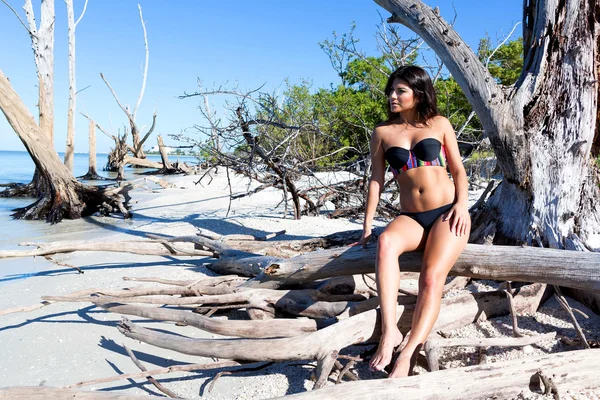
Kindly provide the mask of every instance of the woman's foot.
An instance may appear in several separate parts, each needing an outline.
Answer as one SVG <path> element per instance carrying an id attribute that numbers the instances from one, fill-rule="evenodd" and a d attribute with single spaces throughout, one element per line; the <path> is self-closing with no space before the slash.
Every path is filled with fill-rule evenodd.
<path id="1" fill-rule="evenodd" d="M 401 344 L 403 337 L 399 330 L 397 328 L 389 333 L 384 333 L 381 337 L 377 351 L 372 357 L 369 365 L 370 371 L 382 371 L 386 366 L 390 364 L 394 353 L 394 349 Z"/>
<path id="2" fill-rule="evenodd" d="M 407 376 L 412 375 L 412 371 L 416 363 L 417 357 L 419 353 L 419 349 L 410 349 L 405 347 L 402 351 L 397 359 L 393 368 L 391 372 L 388 377 L 391 378 L 398 378 Z"/>

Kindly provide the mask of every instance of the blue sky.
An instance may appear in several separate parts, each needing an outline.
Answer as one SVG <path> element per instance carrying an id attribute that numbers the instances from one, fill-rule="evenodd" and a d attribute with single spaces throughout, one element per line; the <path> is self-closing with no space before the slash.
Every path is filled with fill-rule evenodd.
<path id="1" fill-rule="evenodd" d="M 240 89 L 252 89 L 266 83 L 265 89 L 272 90 L 283 87 L 284 79 L 296 84 L 305 79 L 312 80 L 314 87 L 328 87 L 340 83 L 327 58 L 317 43 L 331 38 L 333 30 L 340 34 L 347 32 L 352 22 L 356 23 L 355 37 L 360 38 L 359 47 L 369 54 L 376 54 L 374 35 L 381 16 L 387 17 L 388 13 L 371 0 L 302 0 L 295 2 L 276 0 L 230 1 L 182 0 L 175 1 L 143 0 L 89 0 L 87 11 L 77 29 L 77 89 L 91 86 L 78 94 L 78 111 L 84 111 L 106 129 L 115 133 L 128 121 L 98 74 L 103 73 L 117 93 L 122 103 L 133 107 L 140 91 L 144 58 L 143 32 L 139 20 L 137 4 L 142 6 L 150 50 L 149 72 L 145 94 L 137 116 L 138 126 L 149 126 L 154 108 L 158 113 L 155 134 L 149 139 L 147 148 L 156 143 L 156 134 L 161 134 L 168 144 L 176 144 L 166 135 L 177 133 L 195 124 L 203 124 L 198 109 L 199 99 L 179 100 L 176 96 L 197 90 L 197 79 L 201 79 L 207 89 L 224 84 L 238 85 Z M 451 20 L 457 12 L 455 29 L 471 47 L 476 48 L 479 40 L 487 33 L 493 40 L 508 33 L 521 18 L 522 0 L 492 1 L 484 5 L 478 0 L 428 0 L 427 5 L 440 7 L 442 17 Z M 14 15 L 4 4 L 0 3 L 0 68 L 37 119 L 37 80 L 29 36 Z M 55 148 L 61 153 L 65 146 L 68 97 L 66 8 L 63 1 L 56 0 L 55 63 Z M 2 115 L 0 119 L 0 150 L 24 150 L 23 146 Z M 76 152 L 87 152 L 87 120 L 78 115 L 76 121 Z M 97 131 L 98 152 L 108 152 L 113 141 Z M 7 0 L 25 19 L 21 0 Z M 85 0 L 74 0 L 77 19 Z M 34 9 L 39 19 L 39 0 L 33 0 Z"/>

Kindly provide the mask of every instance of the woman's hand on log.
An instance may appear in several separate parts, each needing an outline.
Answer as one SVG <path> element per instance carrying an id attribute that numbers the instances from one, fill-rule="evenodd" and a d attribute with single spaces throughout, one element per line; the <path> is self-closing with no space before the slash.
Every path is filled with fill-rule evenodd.
<path id="1" fill-rule="evenodd" d="M 468 235 L 470 232 L 471 222 L 469 214 L 467 204 L 457 203 L 443 216 L 443 221 L 450 220 L 450 231 L 454 233 L 458 236 Z"/>
<path id="2" fill-rule="evenodd" d="M 361 245 L 364 249 L 372 237 L 372 233 L 371 229 L 364 229 L 361 235 L 361 238 L 356 242 L 351 244 L 351 246 Z"/>

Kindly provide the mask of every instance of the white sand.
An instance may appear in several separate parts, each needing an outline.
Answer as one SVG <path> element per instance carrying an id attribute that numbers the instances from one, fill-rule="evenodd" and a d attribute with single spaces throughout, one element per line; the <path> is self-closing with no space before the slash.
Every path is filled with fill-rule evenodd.
<path id="1" fill-rule="evenodd" d="M 122 343 L 134 351 L 141 362 L 149 369 L 184 363 L 199 363 L 211 361 L 165 350 L 128 339 L 118 332 L 115 326 L 121 317 L 96 308 L 88 303 L 57 303 L 32 312 L 0 316 L 0 386 L 36 386 L 43 382 L 47 386 L 59 386 L 138 370 L 123 350 Z M 93 239 L 111 241 L 138 238 L 149 232 L 177 235 L 194 235 L 198 228 L 211 230 L 220 234 L 241 233 L 262 234 L 285 229 L 288 233 L 280 239 L 301 239 L 352 229 L 360 229 L 363 221 L 333 220 L 322 217 L 303 217 L 301 221 L 282 219 L 283 209 L 280 192 L 271 189 L 232 202 L 230 216 L 225 217 L 229 202 L 226 174 L 222 169 L 209 186 L 206 178 L 202 187 L 193 183 L 199 177 L 172 177 L 167 179 L 182 188 L 150 191 L 136 190 L 133 195 L 134 218 L 128 221 L 100 217 L 82 221 L 65 221 L 60 226 L 58 235 L 48 236 L 46 240 L 70 240 Z M 66 267 L 53 266 L 43 259 L 38 269 L 51 269 L 44 274 L 3 284 L 0 288 L 0 309 L 37 304 L 40 295 L 62 295 L 88 288 L 120 288 L 138 286 L 137 282 L 124 282 L 122 276 L 159 277 L 170 279 L 198 279 L 201 274 L 211 272 L 186 258 L 143 256 L 122 253 L 79 252 L 71 254 L 56 255 L 55 260 L 81 267 L 86 272 L 81 275 Z M 156 376 L 167 387 L 185 398 L 226 399 L 262 399 L 305 391 L 313 387 L 310 378 L 313 366 L 300 362 L 278 363 L 263 370 L 222 376 L 210 393 L 207 389 L 217 371 Z M 560 335 L 577 337 L 564 312 L 551 300 L 536 315 L 520 317 L 521 326 L 527 333 L 557 331 Z M 457 337 L 510 336 L 510 319 L 505 317 L 459 329 L 452 334 Z M 523 349 L 489 350 L 489 360 L 493 361 L 573 349 L 553 341 Z M 126 391 L 131 394 L 161 394 L 142 378 L 87 387 L 82 389 Z M 441 361 L 442 368 L 478 363 L 475 350 L 462 348 L 446 351 Z M 184 327 L 132 318 L 136 322 L 143 326 L 163 329 L 197 338 L 215 336 L 191 327 Z M 589 338 L 597 339 L 600 334 L 600 318 L 587 310 L 589 318 L 577 317 Z M 232 175 L 234 193 L 244 193 L 247 187 L 247 179 Z M 382 377 L 372 375 L 363 364 L 356 368 L 363 379 Z M 0 263 L 0 269 L 4 265 L 33 262 L 29 259 Z M 599 398 L 592 393 L 581 393 L 572 398 Z M 358 355 L 365 347 L 358 347 L 348 352 Z M 377 221 L 377 225 L 385 226 L 385 221 Z"/>

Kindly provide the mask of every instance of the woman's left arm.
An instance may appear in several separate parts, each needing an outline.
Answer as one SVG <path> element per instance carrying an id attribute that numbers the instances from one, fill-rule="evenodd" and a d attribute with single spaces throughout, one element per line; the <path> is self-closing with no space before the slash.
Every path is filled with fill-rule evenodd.
<path id="1" fill-rule="evenodd" d="M 438 117 L 444 133 L 444 143 L 448 165 L 455 185 L 455 203 L 451 210 L 445 215 L 444 220 L 450 219 L 450 228 L 457 236 L 468 235 L 470 232 L 470 216 L 468 210 L 468 182 L 466 172 L 464 168 L 459 150 L 455 132 L 449 121 L 443 117 Z"/>

